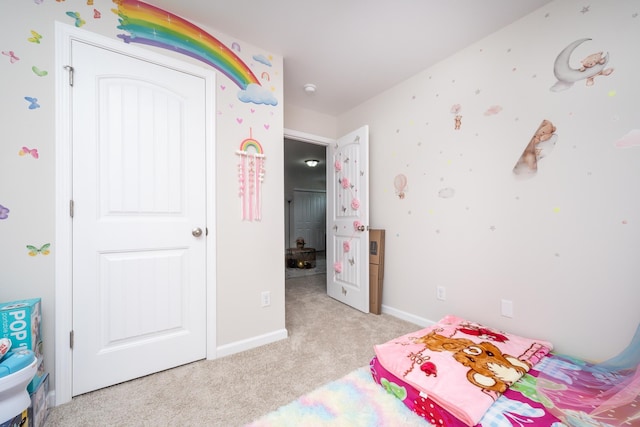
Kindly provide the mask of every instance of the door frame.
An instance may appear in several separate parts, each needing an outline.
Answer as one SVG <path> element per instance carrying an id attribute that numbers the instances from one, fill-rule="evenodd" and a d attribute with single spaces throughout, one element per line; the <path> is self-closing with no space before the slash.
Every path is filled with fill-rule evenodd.
<path id="1" fill-rule="evenodd" d="M 55 142 L 55 266 L 54 289 L 55 371 L 54 407 L 72 400 L 73 359 L 70 344 L 70 334 L 73 328 L 72 237 L 72 220 L 70 216 L 70 202 L 72 198 L 72 164 L 70 95 L 68 73 L 64 68 L 70 62 L 72 41 L 76 40 L 200 77 L 204 79 L 206 88 L 205 115 L 208 119 L 205 126 L 206 188 L 206 213 L 207 231 L 211 231 L 206 242 L 206 302 L 207 308 L 206 331 L 206 359 L 215 359 L 217 347 L 216 334 L 216 274 L 215 159 L 215 86 L 216 72 L 208 69 L 137 47 L 56 21 L 55 26 L 55 119 L 56 123 Z"/>
<path id="2" fill-rule="evenodd" d="M 326 150 L 330 144 L 336 143 L 336 139 L 333 139 L 286 128 L 284 128 L 284 138 L 301 142 L 324 146 Z M 325 169 L 325 176 L 328 176 L 330 166 L 327 161 Z M 284 254 L 291 243 L 285 237 L 285 242 L 286 246 L 284 249 Z M 291 237 L 291 225 L 289 225 L 289 230 L 286 231 L 289 236 L 289 240 Z M 328 231 L 328 226 L 325 222 L 325 235 Z M 291 220 L 291 214 L 289 211 L 289 223 Z M 325 216 L 327 209 L 325 205 Z M 325 195 L 326 193 L 326 187 L 325 189 Z"/>

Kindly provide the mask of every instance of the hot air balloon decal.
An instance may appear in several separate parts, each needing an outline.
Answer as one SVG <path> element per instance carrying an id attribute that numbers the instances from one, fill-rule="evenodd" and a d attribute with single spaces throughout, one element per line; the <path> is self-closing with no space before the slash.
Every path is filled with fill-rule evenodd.
<path id="1" fill-rule="evenodd" d="M 407 184 L 407 177 L 403 174 L 398 174 L 394 179 L 394 186 L 396 191 L 396 195 L 401 199 L 405 199 L 405 191 Z"/>

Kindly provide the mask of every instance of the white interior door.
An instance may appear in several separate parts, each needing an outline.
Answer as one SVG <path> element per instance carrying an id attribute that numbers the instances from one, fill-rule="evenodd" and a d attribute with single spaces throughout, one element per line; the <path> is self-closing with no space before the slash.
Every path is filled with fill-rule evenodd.
<path id="1" fill-rule="evenodd" d="M 206 250 L 205 82 L 203 78 L 79 41 L 73 41 L 72 138 L 74 216 L 73 221 L 73 396 L 203 358 L 206 354 Z"/>
<path id="2" fill-rule="evenodd" d="M 369 189 L 368 152 L 368 126 L 364 126 L 338 139 L 336 143 L 329 145 L 327 181 L 327 291 L 328 295 L 365 313 L 369 312 Z"/>
<path id="3" fill-rule="evenodd" d="M 325 251 L 326 220 L 326 192 L 322 191 L 316 191 L 294 190 L 294 238 L 303 237 L 307 248 L 314 248 L 318 251 Z"/>

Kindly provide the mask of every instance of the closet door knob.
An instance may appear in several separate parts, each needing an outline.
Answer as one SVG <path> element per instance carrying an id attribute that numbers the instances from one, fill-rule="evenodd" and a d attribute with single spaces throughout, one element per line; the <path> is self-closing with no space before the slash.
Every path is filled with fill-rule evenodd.
<path id="1" fill-rule="evenodd" d="M 194 228 L 192 231 L 192 235 L 195 237 L 200 237 L 202 234 L 202 229 L 198 227 L 199 228 Z"/>
<path id="2" fill-rule="evenodd" d="M 362 232 L 363 231 L 365 231 L 365 226 L 363 225 L 359 225 L 361 226 L 357 227 L 358 230 Z"/>

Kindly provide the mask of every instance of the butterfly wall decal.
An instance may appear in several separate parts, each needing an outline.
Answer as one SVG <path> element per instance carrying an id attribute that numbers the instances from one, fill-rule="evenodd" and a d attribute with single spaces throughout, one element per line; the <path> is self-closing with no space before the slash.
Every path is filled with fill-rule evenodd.
<path id="1" fill-rule="evenodd" d="M 2 205 L 0 205 L 0 220 L 3 220 L 8 218 L 8 214 L 10 211 L 10 210 Z"/>
<path id="2" fill-rule="evenodd" d="M 40 105 L 37 103 L 38 99 L 36 98 L 25 96 L 24 99 L 31 103 L 30 104 L 28 108 L 32 110 L 35 109 L 40 108 Z"/>
<path id="3" fill-rule="evenodd" d="M 42 77 L 47 76 L 48 74 L 48 72 L 44 70 L 40 70 L 38 67 L 34 66 L 33 65 L 32 70 L 37 76 Z"/>
<path id="4" fill-rule="evenodd" d="M 42 35 L 33 30 L 31 30 L 32 37 L 31 37 L 27 39 L 28 41 L 33 43 L 40 44 L 40 40 L 42 39 Z"/>
<path id="5" fill-rule="evenodd" d="M 34 159 L 38 159 L 39 158 L 39 154 L 37 150 L 38 149 L 30 149 L 26 147 L 22 147 L 19 151 L 18 153 L 20 156 L 31 155 Z"/>
<path id="6" fill-rule="evenodd" d="M 81 27 L 87 22 L 83 20 L 78 12 L 75 12 L 69 11 L 65 13 L 67 14 L 66 15 L 75 19 L 75 26 L 77 27 Z"/>
<path id="7" fill-rule="evenodd" d="M 14 51 L 2 51 L 2 54 L 9 57 L 10 62 L 13 63 L 14 63 L 20 59 L 20 58 L 15 55 Z"/>
<path id="8" fill-rule="evenodd" d="M 28 255 L 33 257 L 38 255 L 39 254 L 45 255 L 45 256 L 50 254 L 50 243 L 45 244 L 41 246 L 43 247 L 38 248 L 32 245 L 26 245 L 26 248 L 29 250 Z"/>

